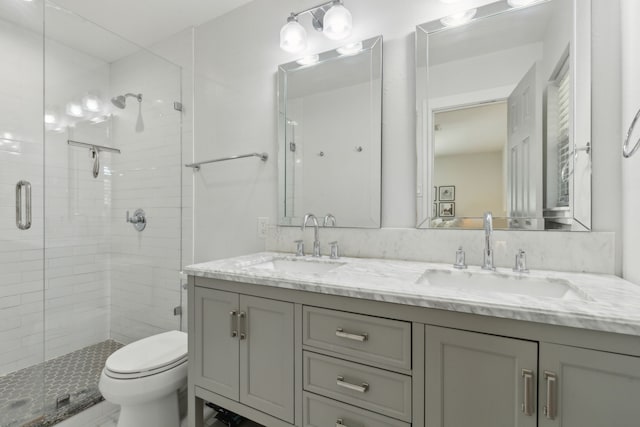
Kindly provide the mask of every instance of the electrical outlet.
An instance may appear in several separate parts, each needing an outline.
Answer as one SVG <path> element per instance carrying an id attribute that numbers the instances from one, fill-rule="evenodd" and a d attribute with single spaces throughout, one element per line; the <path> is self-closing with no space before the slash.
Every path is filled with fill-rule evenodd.
<path id="1" fill-rule="evenodd" d="M 269 222 L 269 218 L 267 217 L 258 217 L 257 220 L 257 233 L 258 237 L 264 239 L 267 237 L 267 233 Z"/>

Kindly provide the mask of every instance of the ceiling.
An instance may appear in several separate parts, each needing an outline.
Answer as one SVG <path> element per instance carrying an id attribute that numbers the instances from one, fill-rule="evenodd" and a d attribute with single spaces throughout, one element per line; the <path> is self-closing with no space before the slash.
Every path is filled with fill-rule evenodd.
<path id="1" fill-rule="evenodd" d="M 135 43 L 147 47 L 181 31 L 190 26 L 197 26 L 250 2 L 252 0 L 53 0 L 56 4 L 72 11 L 95 23 L 112 31 Z"/>

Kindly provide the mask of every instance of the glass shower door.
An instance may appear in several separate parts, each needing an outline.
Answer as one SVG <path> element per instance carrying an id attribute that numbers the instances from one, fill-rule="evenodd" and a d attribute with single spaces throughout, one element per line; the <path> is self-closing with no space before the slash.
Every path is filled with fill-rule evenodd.
<path id="1" fill-rule="evenodd" d="M 44 318 L 43 303 L 44 295 L 43 158 L 43 3 L 37 0 L 32 2 L 0 0 L 0 50 L 3 60 L 0 69 L 0 427 L 22 426 L 43 416 L 44 336 Z"/>

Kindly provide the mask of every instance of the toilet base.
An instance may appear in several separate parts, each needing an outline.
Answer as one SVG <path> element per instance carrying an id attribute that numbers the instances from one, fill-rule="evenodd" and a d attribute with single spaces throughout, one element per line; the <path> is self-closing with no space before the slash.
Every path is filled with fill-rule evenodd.
<path id="1" fill-rule="evenodd" d="M 166 427 L 180 427 L 180 416 L 177 391 L 164 397 L 156 399 L 150 402 L 134 405 L 122 405 L 117 427 L 139 427 L 143 426 Z"/>

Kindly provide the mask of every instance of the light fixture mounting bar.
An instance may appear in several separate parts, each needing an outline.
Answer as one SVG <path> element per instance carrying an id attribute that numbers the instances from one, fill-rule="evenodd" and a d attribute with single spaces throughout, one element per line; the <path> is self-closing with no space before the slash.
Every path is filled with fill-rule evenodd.
<path id="1" fill-rule="evenodd" d="M 342 4 L 342 0 L 331 0 L 326 2 L 309 8 L 301 11 L 299 12 L 292 12 L 290 16 L 294 18 L 296 18 L 301 15 L 309 13 L 312 14 L 317 10 L 320 9 L 336 4 Z"/>

